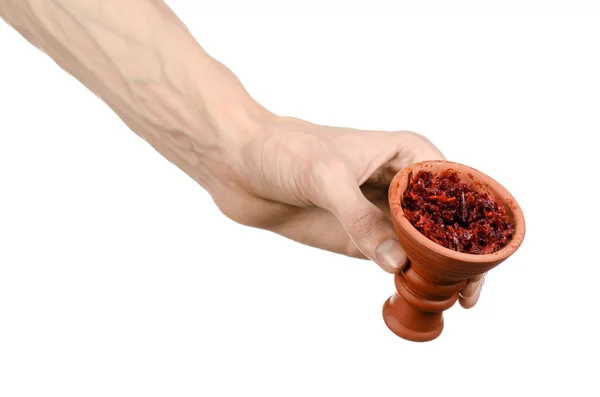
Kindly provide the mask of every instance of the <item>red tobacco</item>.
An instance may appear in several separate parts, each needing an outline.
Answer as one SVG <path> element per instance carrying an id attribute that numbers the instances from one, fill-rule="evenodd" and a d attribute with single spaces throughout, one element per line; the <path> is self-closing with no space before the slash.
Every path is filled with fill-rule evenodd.
<path id="1" fill-rule="evenodd" d="M 457 251 L 472 254 L 488 254 L 498 251 L 511 239 L 514 232 L 514 224 L 509 221 L 505 207 L 499 204 L 487 193 L 480 193 L 473 188 L 473 184 L 461 181 L 456 171 L 449 169 L 436 175 L 428 171 L 421 171 L 413 178 L 409 176 L 409 186 L 403 197 L 402 206 L 406 217 L 416 229 L 431 240 L 447 248 Z"/>

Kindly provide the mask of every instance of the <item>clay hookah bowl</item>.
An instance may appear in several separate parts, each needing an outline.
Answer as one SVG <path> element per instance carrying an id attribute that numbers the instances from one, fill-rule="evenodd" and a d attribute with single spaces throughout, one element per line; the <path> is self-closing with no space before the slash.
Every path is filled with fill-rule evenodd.
<path id="1" fill-rule="evenodd" d="M 433 340 L 441 334 L 444 324 L 442 313 L 454 305 L 458 299 L 460 290 L 464 287 L 469 279 L 492 269 L 512 255 L 522 243 L 525 233 L 525 223 L 523 213 L 513 196 L 498 182 L 481 172 L 465 165 L 446 161 L 427 161 L 414 164 L 400 171 L 392 180 L 389 191 L 389 204 L 395 232 L 409 259 L 409 263 L 405 269 L 394 277 L 395 286 L 397 292 L 386 301 L 383 308 L 384 320 L 389 329 L 402 338 L 410 341 L 421 342 Z M 472 183 L 474 190 L 489 193 L 500 205 L 504 204 L 510 221 L 514 223 L 515 231 L 511 240 L 502 249 L 490 254 L 470 254 L 458 252 L 442 246 L 427 238 L 414 227 L 405 216 L 402 207 L 402 198 L 409 186 L 409 179 L 420 171 L 425 170 L 435 174 L 450 168 L 457 172 L 462 181 Z"/>

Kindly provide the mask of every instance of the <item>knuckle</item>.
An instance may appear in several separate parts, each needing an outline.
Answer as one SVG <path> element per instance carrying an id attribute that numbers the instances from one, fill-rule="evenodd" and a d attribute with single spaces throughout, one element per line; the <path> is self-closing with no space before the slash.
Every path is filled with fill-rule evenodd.
<path id="1" fill-rule="evenodd" d="M 373 209 L 363 209 L 357 210 L 352 214 L 352 225 L 355 232 L 359 235 L 366 238 L 370 237 L 376 234 L 383 224 L 384 220 L 385 220 L 383 214 Z"/>
<path id="2" fill-rule="evenodd" d="M 403 138 L 401 147 L 409 147 L 413 157 L 411 162 L 426 160 L 441 159 L 445 158 L 441 151 L 425 136 L 412 131 L 401 131 L 402 136 Z"/>
<path id="3" fill-rule="evenodd" d="M 254 228 L 265 229 L 270 230 L 273 226 L 273 222 L 269 219 L 261 216 L 257 216 L 250 214 L 238 211 L 228 211 L 230 212 L 221 211 L 226 217 L 235 222 L 241 225 Z"/>
<path id="4" fill-rule="evenodd" d="M 236 210 L 229 206 L 223 206 L 217 205 L 222 214 L 231 220 L 237 223 L 247 226 L 254 226 L 254 222 L 243 214 L 243 212 Z"/>
<path id="5" fill-rule="evenodd" d="M 411 139 L 415 141 L 419 141 L 428 143 L 432 143 L 431 142 L 425 135 L 418 133 L 414 131 L 402 131 L 405 137 Z"/>
<path id="6" fill-rule="evenodd" d="M 416 132 L 407 130 L 402 130 L 404 131 L 398 131 L 406 137 L 414 138 L 419 139 L 424 138 L 424 136 Z"/>
<path id="7" fill-rule="evenodd" d="M 221 197 L 216 197 L 214 201 L 221 213 L 231 220 L 239 224 L 246 226 L 258 228 L 265 228 L 266 224 L 265 216 L 258 211 L 250 211 L 230 200 L 219 198 Z"/>

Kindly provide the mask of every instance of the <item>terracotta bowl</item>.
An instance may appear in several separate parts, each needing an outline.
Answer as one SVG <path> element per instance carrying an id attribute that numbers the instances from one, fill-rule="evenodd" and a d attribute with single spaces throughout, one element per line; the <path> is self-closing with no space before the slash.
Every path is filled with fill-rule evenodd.
<path id="1" fill-rule="evenodd" d="M 392 180 L 389 191 L 389 204 L 395 231 L 409 258 L 409 265 L 399 274 L 395 275 L 396 293 L 385 302 L 383 309 L 383 316 L 388 327 L 400 337 L 413 341 L 427 341 L 435 339 L 441 334 L 443 327 L 442 312 L 450 308 L 458 299 L 460 290 L 464 287 L 468 279 L 490 270 L 504 261 L 518 249 L 525 237 L 525 223 L 524 216 L 516 200 L 505 188 L 492 178 L 481 172 L 468 166 L 452 162 L 436 160 L 416 163 L 400 171 Z M 515 231 L 511 240 L 499 251 L 489 254 L 470 254 L 458 252 L 444 247 L 422 235 L 405 217 L 402 206 L 402 196 L 408 187 L 409 175 L 415 175 L 421 170 L 427 170 L 436 174 L 447 169 L 452 169 L 457 172 L 460 179 L 473 184 L 475 190 L 488 193 L 500 204 L 505 206 L 510 220 L 515 224 Z"/>

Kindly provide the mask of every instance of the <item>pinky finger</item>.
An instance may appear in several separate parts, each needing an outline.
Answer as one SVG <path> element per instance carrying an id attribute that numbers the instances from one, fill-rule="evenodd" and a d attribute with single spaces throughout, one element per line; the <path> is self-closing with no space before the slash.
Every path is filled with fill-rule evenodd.
<path id="1" fill-rule="evenodd" d="M 471 296 L 467 297 L 459 296 L 459 304 L 465 309 L 469 309 L 475 306 L 478 301 L 479 300 L 482 288 L 485 282 L 485 279 L 482 279 L 477 289 Z"/>

